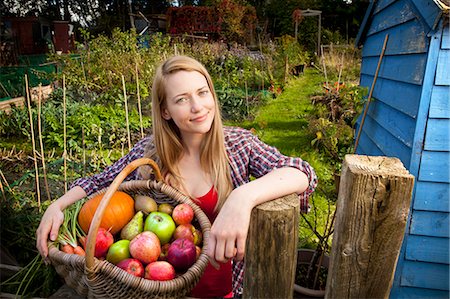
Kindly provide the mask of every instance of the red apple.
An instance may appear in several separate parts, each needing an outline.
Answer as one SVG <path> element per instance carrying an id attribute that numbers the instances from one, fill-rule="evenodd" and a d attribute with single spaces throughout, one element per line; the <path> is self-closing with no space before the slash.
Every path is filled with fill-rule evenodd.
<path id="1" fill-rule="evenodd" d="M 128 258 L 119 262 L 116 266 L 135 276 L 140 277 L 144 277 L 144 268 L 142 263 L 137 259 L 132 258 Z"/>
<path id="2" fill-rule="evenodd" d="M 161 245 L 159 240 L 157 236 L 153 233 L 149 231 L 144 231 L 131 240 L 129 247 L 130 253 L 132 257 L 137 259 L 141 261 L 142 263 L 147 264 L 153 262 L 157 260 L 161 253 Z"/>
<path id="3" fill-rule="evenodd" d="M 178 239 L 183 238 L 187 239 L 193 242 L 194 242 L 194 236 L 193 232 L 195 232 L 195 228 L 193 225 L 189 224 L 182 224 L 178 226 L 177 226 L 174 232 L 173 237 L 174 240 Z"/>
<path id="4" fill-rule="evenodd" d="M 174 209 L 172 213 L 172 217 L 176 224 L 178 225 L 191 223 L 194 217 L 194 212 L 192 208 L 187 204 L 178 204 Z"/>
<path id="5" fill-rule="evenodd" d="M 196 260 L 196 250 L 195 246 L 193 242 L 187 239 L 177 239 L 170 245 L 167 256 L 167 261 L 174 266 L 176 270 L 182 271 L 187 270 Z"/>
<path id="6" fill-rule="evenodd" d="M 114 242 L 114 238 L 110 231 L 100 227 L 97 233 L 95 247 L 95 251 L 94 256 L 98 258 L 105 257 L 107 253 L 109 248 Z"/>
<path id="7" fill-rule="evenodd" d="M 174 279 L 175 277 L 175 270 L 173 266 L 169 263 L 165 261 L 158 261 L 148 264 L 145 268 L 145 273 L 144 277 L 145 279 L 162 281 Z"/>
<path id="8" fill-rule="evenodd" d="M 165 261 L 167 260 L 167 256 L 168 250 L 170 246 L 170 243 L 167 243 L 161 246 L 161 253 L 159 258 L 157 259 L 161 261 Z"/>

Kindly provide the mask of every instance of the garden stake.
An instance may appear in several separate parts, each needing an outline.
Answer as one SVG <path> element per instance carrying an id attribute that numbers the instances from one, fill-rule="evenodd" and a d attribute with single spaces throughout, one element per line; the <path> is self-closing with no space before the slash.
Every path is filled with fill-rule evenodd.
<path id="1" fill-rule="evenodd" d="M 130 151 L 131 149 L 131 141 L 129 125 L 128 110 L 127 97 L 125 83 L 124 76 L 122 75 L 123 92 L 125 105 L 126 124 L 127 129 L 128 147 Z"/>
<path id="2" fill-rule="evenodd" d="M 364 111 L 358 131 L 353 152 L 354 153 L 356 152 L 359 142 L 361 133 L 365 120 L 371 100 L 374 88 L 375 85 L 377 80 L 378 74 L 380 67 L 385 51 L 388 39 L 388 34 L 386 34 L 384 42 L 376 70 L 371 88 L 368 96 L 367 103 L 365 107 Z"/>
<path id="3" fill-rule="evenodd" d="M 82 129 L 82 139 L 83 155 L 83 176 L 87 175 L 86 174 L 86 153 L 85 142 L 84 131 L 84 127 L 80 128 Z"/>
<path id="4" fill-rule="evenodd" d="M 7 182 L 6 178 L 0 168 L 0 174 L 5 183 L 5 185 L 9 190 L 13 195 L 14 193 L 8 182 Z M 1 184 L 1 180 L 0 182 Z"/>
<path id="5" fill-rule="evenodd" d="M 45 161 L 45 155 L 42 137 L 41 122 L 41 110 L 42 90 L 42 86 L 43 85 L 39 84 L 38 99 L 38 130 L 40 146 L 43 171 L 44 179 L 44 183 L 46 190 L 48 200 L 51 201 L 51 198 L 48 185 L 46 168 Z"/>
<path id="6" fill-rule="evenodd" d="M 341 60 L 341 62 L 339 66 L 339 70 L 338 81 L 336 89 L 337 89 L 337 92 L 339 92 L 340 86 L 340 81 L 343 68 L 344 58 L 344 53 L 342 53 Z"/>
<path id="7" fill-rule="evenodd" d="M 137 93 L 138 107 L 140 123 L 141 137 L 142 138 L 144 138 L 143 124 L 142 119 L 142 113 L 141 109 L 140 92 L 139 84 L 138 69 L 138 65 L 136 60 L 135 70 L 136 74 L 136 83 Z"/>
<path id="8" fill-rule="evenodd" d="M 66 91 L 65 80 L 65 76 L 63 73 L 63 137 L 64 149 L 63 153 L 64 169 L 64 187 L 66 194 L 67 192 L 67 157 L 66 138 Z"/>
<path id="9" fill-rule="evenodd" d="M 39 179 L 38 166 L 37 159 L 35 142 L 33 124 L 31 105 L 31 101 L 29 92 L 28 79 L 28 77 L 26 73 L 25 75 L 26 95 L 29 114 L 32 142 L 34 161 L 35 166 L 35 170 L 36 188 L 37 188 L 36 192 L 37 194 L 39 211 L 41 210 L 40 199 L 40 192 Z"/>
<path id="10" fill-rule="evenodd" d="M 321 58 L 323 66 L 323 70 L 326 82 L 326 89 L 329 90 L 329 84 L 327 74 L 325 60 L 323 48 L 323 46 L 320 47 L 322 47 L 321 52 Z"/>

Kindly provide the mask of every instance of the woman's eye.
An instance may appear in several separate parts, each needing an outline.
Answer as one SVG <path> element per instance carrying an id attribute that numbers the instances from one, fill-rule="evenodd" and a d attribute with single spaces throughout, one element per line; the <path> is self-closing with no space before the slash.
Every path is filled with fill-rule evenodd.
<path id="1" fill-rule="evenodd" d="M 199 94 L 199 95 L 203 96 L 208 94 L 210 92 L 206 90 L 202 90 L 204 91 L 200 91 Z"/>
<path id="2" fill-rule="evenodd" d="M 187 98 L 184 97 L 182 98 L 177 99 L 176 103 L 183 103 L 187 101 Z"/>

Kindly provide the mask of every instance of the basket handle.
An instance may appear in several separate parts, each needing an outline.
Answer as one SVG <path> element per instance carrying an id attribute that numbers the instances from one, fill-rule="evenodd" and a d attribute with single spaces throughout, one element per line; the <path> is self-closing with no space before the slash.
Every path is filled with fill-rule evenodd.
<path id="1" fill-rule="evenodd" d="M 118 189 L 120 185 L 130 173 L 140 166 L 145 165 L 149 165 L 152 167 L 155 177 L 157 181 L 162 181 L 162 176 L 160 172 L 159 168 L 155 161 L 151 159 L 147 158 L 141 158 L 133 161 L 129 164 L 118 174 L 109 187 L 103 197 L 95 213 L 89 229 L 88 236 L 86 243 L 86 254 L 85 258 L 86 262 L 86 269 L 93 271 L 94 263 L 95 243 L 98 230 L 105 211 L 108 204 L 113 195 Z"/>

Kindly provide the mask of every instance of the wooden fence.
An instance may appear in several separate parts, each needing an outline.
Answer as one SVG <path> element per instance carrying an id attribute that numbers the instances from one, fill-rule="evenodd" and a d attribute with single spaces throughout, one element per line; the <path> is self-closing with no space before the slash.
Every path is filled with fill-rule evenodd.
<path id="1" fill-rule="evenodd" d="M 11 112 L 12 106 L 23 107 L 24 107 L 25 103 L 26 103 L 26 99 L 23 95 L 22 97 L 14 98 L 8 100 L 2 101 L 0 101 L 0 111 L 4 111 L 8 114 Z M 48 86 L 42 86 L 41 89 L 42 94 L 41 95 L 41 100 L 43 101 L 48 98 L 53 91 L 53 87 L 50 85 L 46 85 Z M 37 102 L 39 98 L 39 93 L 40 87 L 32 87 L 34 88 L 30 88 L 30 93 L 31 101 Z"/>
<path id="2" fill-rule="evenodd" d="M 390 291 L 407 221 L 414 182 L 414 178 L 397 158 L 347 155 L 344 160 L 340 184 L 331 256 L 325 298 L 388 298 Z M 256 207 L 252 213 L 246 249 L 246 267 L 243 298 L 292 298 L 297 250 L 299 211 L 298 200 L 294 194 Z"/>

